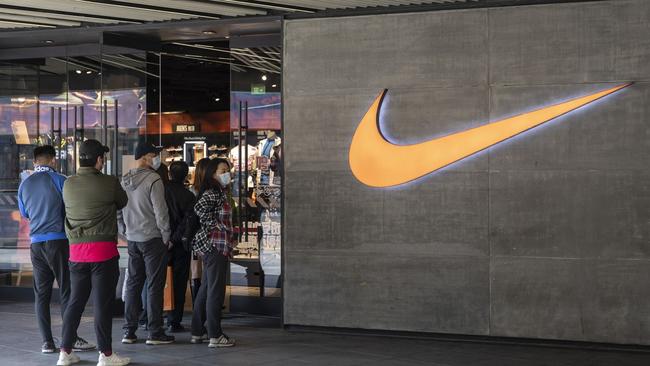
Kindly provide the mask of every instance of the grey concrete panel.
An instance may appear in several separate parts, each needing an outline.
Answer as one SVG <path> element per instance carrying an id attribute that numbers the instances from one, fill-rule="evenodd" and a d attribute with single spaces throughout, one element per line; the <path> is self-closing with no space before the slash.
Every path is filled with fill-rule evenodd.
<path id="1" fill-rule="evenodd" d="M 634 344 L 648 344 L 650 340 L 650 325 L 647 301 L 650 291 L 644 284 L 650 276 L 650 269 L 646 261 L 532 258 L 494 257 L 492 261 L 491 282 L 492 295 L 491 334 L 497 336 L 563 339 Z"/>
<path id="2" fill-rule="evenodd" d="M 492 259 L 491 278 L 491 314 L 490 335 L 497 336 L 580 340 L 584 339 L 581 323 L 582 312 L 580 307 L 581 289 L 582 284 L 578 279 L 582 278 L 581 261 L 577 259 L 523 258 L 495 257 Z"/>
<path id="3" fill-rule="evenodd" d="M 650 83 L 636 83 L 628 87 L 522 134 L 490 149 L 490 170 L 501 170 L 590 169 L 597 170 L 620 169 L 631 169 L 646 170 L 650 159 L 650 130 L 647 123 L 650 118 Z M 526 112 L 612 87 L 621 83 L 600 84 L 503 87 L 493 87 L 491 93 L 491 120 L 496 120 Z"/>
<path id="4" fill-rule="evenodd" d="M 650 2 L 643 0 L 622 0 L 583 4 L 558 4 L 546 6 L 512 7 L 489 9 L 490 84 L 546 84 L 630 80 L 637 81 L 650 79 L 650 26 Z"/>
<path id="5" fill-rule="evenodd" d="M 484 84 L 487 80 L 487 12 L 483 10 L 468 12 L 436 12 L 417 14 L 387 15 L 346 18 L 333 18 L 291 21 L 285 23 L 284 60 L 284 69 L 291 71 L 284 73 L 284 91 L 289 94 L 302 93 L 308 94 L 314 91 L 366 88 L 376 89 L 435 85 L 440 86 L 470 86 Z"/>
<path id="6" fill-rule="evenodd" d="M 488 174 L 480 172 L 458 172 L 442 171 L 404 189 L 386 191 L 384 198 L 384 234 L 388 249 L 397 247 L 402 252 L 426 253 L 432 255 L 489 255 L 488 236 Z"/>
<path id="7" fill-rule="evenodd" d="M 650 297 L 650 288 L 647 284 L 650 273 L 650 265 L 649 261 L 627 260 L 599 260 L 585 262 L 584 271 L 584 278 L 581 282 L 586 288 L 583 300 L 582 308 L 585 315 L 582 323 L 586 340 L 598 342 L 616 342 L 634 344 L 650 344 L 650 307 L 647 302 Z"/>
<path id="8" fill-rule="evenodd" d="M 570 258 L 650 258 L 650 209 L 650 176 L 647 172 L 627 171 L 515 171 L 509 172 L 492 172 L 490 176 L 490 241 L 493 255 L 557 257 Z"/>
<path id="9" fill-rule="evenodd" d="M 286 180 L 285 200 L 286 250 L 311 248 L 331 250 L 338 249 L 353 249 L 365 244 L 383 242 L 383 198 L 384 192 L 381 190 L 369 189 L 359 184 L 354 183 L 351 173 L 343 172 L 296 172 L 289 175 Z"/>
<path id="10" fill-rule="evenodd" d="M 284 306 L 285 324 L 294 324 L 358 328 L 477 334 L 487 334 L 489 293 L 488 280 L 488 259 L 476 257 L 401 256 L 397 248 L 391 255 L 358 255 L 343 251 L 333 251 L 328 254 L 316 255 L 309 253 L 287 253 L 286 258 L 285 299 Z"/>
<path id="11" fill-rule="evenodd" d="M 319 171 L 328 170 L 349 171 L 348 156 L 350 143 L 358 125 L 370 106 L 381 90 L 342 90 L 335 93 L 318 95 L 286 95 L 284 104 L 285 141 L 290 142 L 285 145 L 286 171 Z M 432 88 L 402 89 L 390 89 L 381 114 L 382 124 L 387 136 L 394 142 L 400 144 L 416 143 L 481 125 L 488 121 L 488 96 L 486 88 L 473 87 L 436 89 Z M 487 171 L 487 154 L 482 153 L 454 164 L 446 169 L 453 171 Z"/>

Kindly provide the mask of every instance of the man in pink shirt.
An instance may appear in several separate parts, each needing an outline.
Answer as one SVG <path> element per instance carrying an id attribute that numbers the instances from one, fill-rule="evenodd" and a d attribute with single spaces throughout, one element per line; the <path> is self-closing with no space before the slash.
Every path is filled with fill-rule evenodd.
<path id="1" fill-rule="evenodd" d="M 110 150 L 95 139 L 82 142 L 79 153 L 80 167 L 77 174 L 67 179 L 63 188 L 63 197 L 66 215 L 65 229 L 70 245 L 69 267 L 70 271 L 71 293 L 70 299 L 64 315 L 63 330 L 58 366 L 66 366 L 79 362 L 80 358 L 72 352 L 72 347 L 84 308 L 92 291 L 95 328 L 99 352 L 98 366 L 123 366 L 130 362 L 130 358 L 120 357 L 112 351 L 112 317 L 117 284 L 119 276 L 119 254 L 117 248 L 117 211 L 126 206 L 128 198 L 118 179 L 101 173 L 105 160 L 105 154 Z"/>

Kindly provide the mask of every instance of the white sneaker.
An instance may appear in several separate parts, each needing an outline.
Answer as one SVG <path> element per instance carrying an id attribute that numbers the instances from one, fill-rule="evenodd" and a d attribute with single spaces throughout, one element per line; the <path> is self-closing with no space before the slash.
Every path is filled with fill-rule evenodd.
<path id="1" fill-rule="evenodd" d="M 57 364 L 57 366 L 66 366 L 74 364 L 80 362 L 80 358 L 73 352 L 69 353 L 69 354 L 64 351 L 60 351 L 59 358 Z"/>
<path id="2" fill-rule="evenodd" d="M 92 350 L 96 349 L 96 345 L 92 343 L 88 342 L 84 339 L 78 336 L 75 342 L 72 347 L 74 351 L 85 351 Z"/>
<path id="3" fill-rule="evenodd" d="M 124 366 L 130 364 L 130 358 L 126 357 L 119 357 L 114 351 L 109 357 L 105 356 L 103 352 L 100 352 L 98 361 L 97 366 Z"/>
<path id="4" fill-rule="evenodd" d="M 235 345 L 235 340 L 226 336 L 227 335 L 223 334 L 218 338 L 210 338 L 209 344 L 208 347 L 210 348 L 214 348 L 231 347 Z"/>

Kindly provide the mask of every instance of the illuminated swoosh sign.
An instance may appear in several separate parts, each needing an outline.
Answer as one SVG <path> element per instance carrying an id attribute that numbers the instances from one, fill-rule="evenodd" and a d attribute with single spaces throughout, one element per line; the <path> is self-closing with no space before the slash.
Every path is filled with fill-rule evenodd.
<path id="1" fill-rule="evenodd" d="M 390 142 L 382 135 L 379 123 L 379 113 L 387 90 L 383 91 L 375 100 L 361 121 L 353 137 L 349 152 L 349 163 L 353 174 L 361 183 L 373 187 L 389 187 L 407 183 L 481 151 L 503 141 L 595 101 L 630 85 L 628 83 L 581 97 L 498 121 L 417 144 L 407 145 L 397 145 Z"/>

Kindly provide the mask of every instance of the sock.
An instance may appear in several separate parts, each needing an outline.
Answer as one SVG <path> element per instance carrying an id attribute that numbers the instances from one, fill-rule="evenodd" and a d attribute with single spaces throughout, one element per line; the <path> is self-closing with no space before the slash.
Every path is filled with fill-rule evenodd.
<path id="1" fill-rule="evenodd" d="M 69 354 L 73 351 L 72 350 L 71 348 L 63 348 L 62 346 L 61 350 L 68 354 Z"/>
<path id="2" fill-rule="evenodd" d="M 112 354 L 112 350 L 107 350 L 102 352 L 106 357 L 110 357 Z"/>

